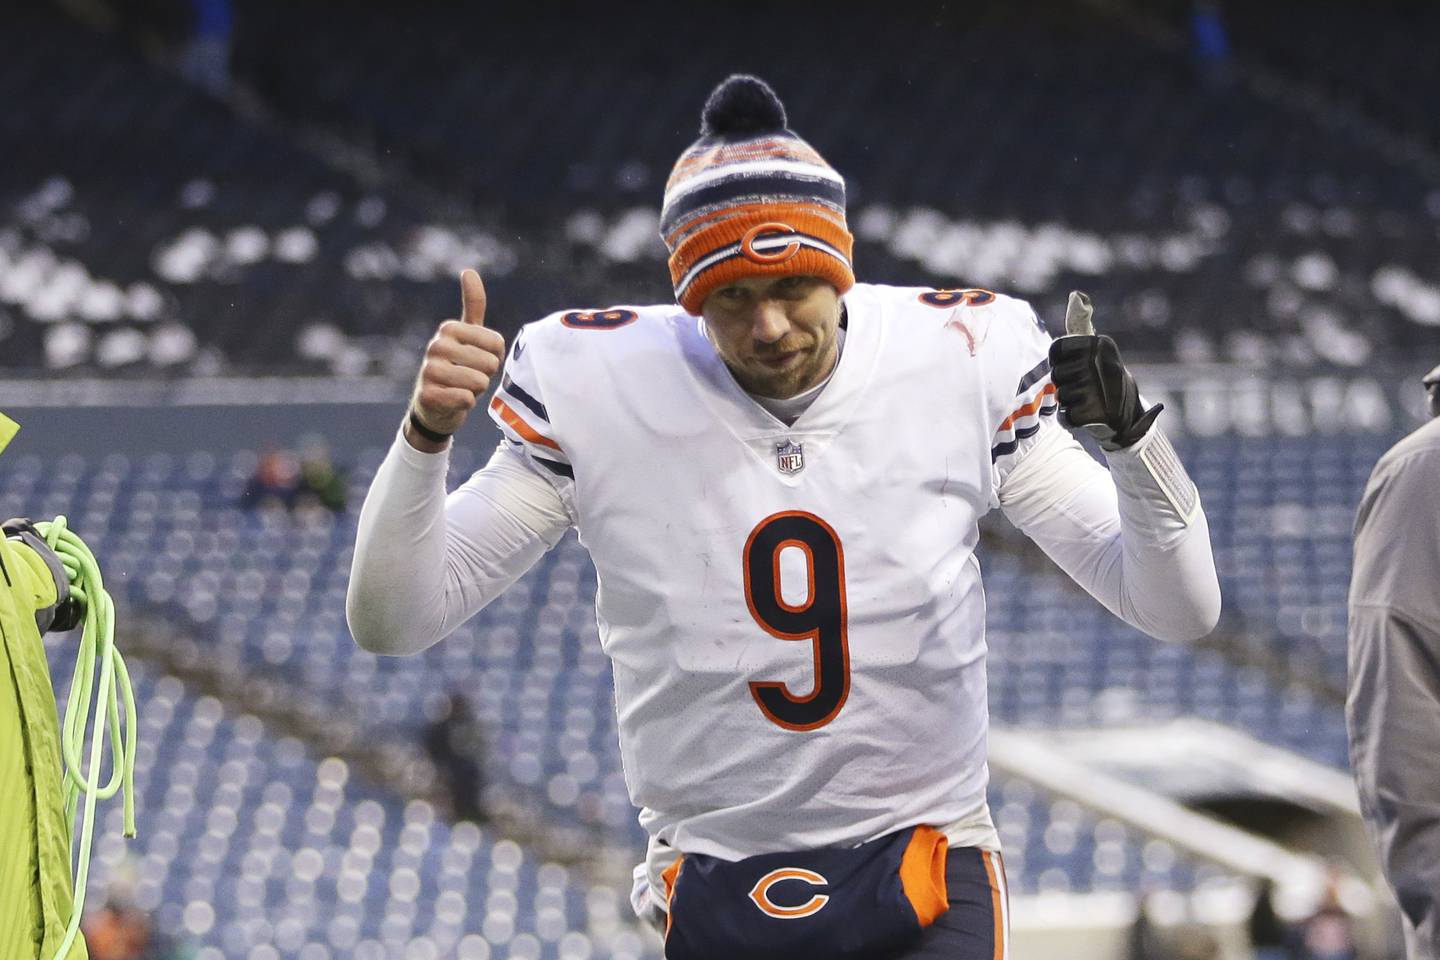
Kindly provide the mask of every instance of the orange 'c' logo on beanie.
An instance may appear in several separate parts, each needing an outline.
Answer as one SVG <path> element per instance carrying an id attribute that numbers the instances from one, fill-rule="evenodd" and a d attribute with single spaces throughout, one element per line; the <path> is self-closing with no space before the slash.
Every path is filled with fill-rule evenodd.
<path id="1" fill-rule="evenodd" d="M 830 899 L 828 895 L 815 894 L 805 903 L 792 907 L 787 907 L 774 903 L 768 896 L 770 888 L 783 881 L 800 881 L 813 886 L 828 886 L 828 880 L 823 875 L 801 868 L 782 868 L 770 872 L 760 879 L 749 893 L 749 897 L 762 912 L 777 919 L 799 919 L 813 915 L 823 908 Z"/>
<path id="2" fill-rule="evenodd" d="M 790 259 L 799 252 L 801 244 L 797 241 L 793 240 L 778 249 L 763 251 L 757 250 L 755 245 L 758 241 L 779 235 L 794 234 L 797 230 L 787 224 L 779 222 L 765 222 L 750 228 L 744 235 L 741 241 L 741 252 L 745 258 L 757 264 L 770 265 L 782 263 Z"/>

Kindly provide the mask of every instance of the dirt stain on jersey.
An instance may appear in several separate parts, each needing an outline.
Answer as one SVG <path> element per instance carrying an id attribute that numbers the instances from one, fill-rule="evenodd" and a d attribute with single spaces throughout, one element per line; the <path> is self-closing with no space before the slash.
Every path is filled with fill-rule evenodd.
<path id="1" fill-rule="evenodd" d="M 969 351 L 972 357 L 976 355 L 977 347 L 977 341 L 973 333 L 963 319 L 957 317 L 950 320 L 946 323 L 947 328 L 953 328 L 959 331 L 966 339 Z"/>

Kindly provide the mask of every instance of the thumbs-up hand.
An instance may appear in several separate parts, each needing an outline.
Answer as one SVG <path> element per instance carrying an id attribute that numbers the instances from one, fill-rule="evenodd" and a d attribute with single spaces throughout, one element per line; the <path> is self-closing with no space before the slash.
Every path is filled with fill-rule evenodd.
<path id="1" fill-rule="evenodd" d="M 1158 404 L 1148 410 L 1144 409 L 1134 379 L 1124 365 L 1114 340 L 1108 336 L 1095 334 L 1092 321 L 1093 307 L 1089 297 L 1081 291 L 1072 291 L 1067 305 L 1066 335 L 1053 340 L 1049 352 L 1052 381 L 1056 388 L 1060 421 L 1071 428 L 1082 427 L 1100 442 L 1103 449 L 1113 451 L 1132 445 L 1144 435 L 1164 406 Z"/>
<path id="2" fill-rule="evenodd" d="M 410 416 L 405 429 L 406 439 L 419 450 L 433 452 L 443 448 L 449 436 L 459 428 L 487 390 L 504 357 L 505 340 L 498 332 L 485 327 L 486 295 L 483 283 L 476 270 L 466 269 L 460 275 L 462 318 L 445 320 L 427 345 L 411 401 Z"/>

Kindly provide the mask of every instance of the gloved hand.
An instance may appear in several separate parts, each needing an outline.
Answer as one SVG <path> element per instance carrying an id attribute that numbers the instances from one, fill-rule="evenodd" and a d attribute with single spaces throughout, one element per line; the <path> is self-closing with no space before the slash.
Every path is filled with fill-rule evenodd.
<path id="1" fill-rule="evenodd" d="M 84 606 L 78 597 L 72 595 L 67 574 L 59 557 L 43 538 L 33 523 L 27 518 L 13 518 L 0 525 L 0 534 L 7 538 L 16 540 L 36 553 L 43 561 L 55 581 L 57 600 L 54 606 L 36 612 L 37 625 L 41 633 L 69 631 L 80 625 L 84 618 Z"/>
<path id="2" fill-rule="evenodd" d="M 1098 440 L 1104 450 L 1113 451 L 1130 446 L 1143 436 L 1163 408 L 1161 403 L 1145 410 L 1133 378 L 1122 362 L 1118 348 L 1111 337 L 1095 334 L 1092 322 L 1093 307 L 1088 296 L 1080 291 L 1072 291 L 1067 305 L 1066 335 L 1053 340 L 1049 352 L 1052 381 L 1056 388 L 1060 421 L 1068 427 L 1082 427 Z"/>

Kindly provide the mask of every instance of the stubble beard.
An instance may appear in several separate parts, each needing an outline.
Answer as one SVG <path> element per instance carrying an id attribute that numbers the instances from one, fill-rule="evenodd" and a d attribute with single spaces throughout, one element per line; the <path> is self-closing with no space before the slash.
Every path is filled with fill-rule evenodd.
<path id="1" fill-rule="evenodd" d="M 793 369 L 774 373 L 758 370 L 741 385 L 752 394 L 772 399 L 789 399 L 814 387 L 829 374 L 835 362 L 835 337 L 832 333 L 830 340 L 818 347 L 811 345 L 800 364 Z"/>
<path id="2" fill-rule="evenodd" d="M 813 387 L 830 374 L 838 360 L 838 332 L 840 320 L 844 315 L 843 302 L 837 302 L 835 321 L 829 326 L 829 338 L 815 353 L 815 343 L 806 348 L 808 355 L 795 369 L 778 372 L 767 371 L 757 357 L 749 368 L 745 364 L 728 360 L 712 332 L 707 327 L 706 336 L 720 355 L 736 381 L 747 393 L 769 399 L 789 399 Z"/>

